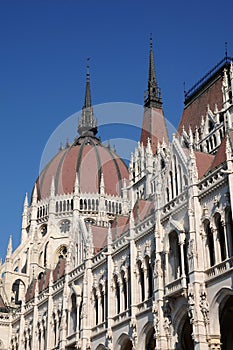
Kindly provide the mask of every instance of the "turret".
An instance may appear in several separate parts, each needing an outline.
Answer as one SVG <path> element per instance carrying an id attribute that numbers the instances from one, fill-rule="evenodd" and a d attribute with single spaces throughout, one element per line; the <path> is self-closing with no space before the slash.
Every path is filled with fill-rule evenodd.
<path id="1" fill-rule="evenodd" d="M 27 234 L 28 218 L 28 197 L 27 193 L 26 193 L 24 201 L 23 211 L 22 215 L 22 219 L 21 234 L 21 242 L 25 241 L 26 237 L 27 239 Z"/>
<path id="2" fill-rule="evenodd" d="M 78 125 L 78 132 L 80 135 L 80 137 L 90 136 L 94 137 L 97 133 L 97 122 L 94 116 L 94 114 L 91 102 L 90 80 L 90 73 L 89 58 L 87 61 L 86 83 L 86 89 L 85 96 L 84 105 L 82 109 L 82 113 L 81 118 Z"/>
<path id="3" fill-rule="evenodd" d="M 149 65 L 148 84 L 144 99 L 144 113 L 142 129 L 140 141 L 146 148 L 148 141 L 148 137 L 151 141 L 151 146 L 153 154 L 156 153 L 158 141 L 162 141 L 163 138 L 167 144 L 168 142 L 168 135 L 164 116 L 162 106 L 162 97 L 161 92 L 158 86 L 156 76 L 155 70 L 154 57 L 152 45 L 152 36 L 150 39 Z"/>

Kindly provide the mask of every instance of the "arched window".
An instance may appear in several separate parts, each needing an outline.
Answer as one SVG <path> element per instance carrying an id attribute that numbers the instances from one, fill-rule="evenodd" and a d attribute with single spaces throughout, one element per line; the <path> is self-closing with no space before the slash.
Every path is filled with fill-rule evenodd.
<path id="1" fill-rule="evenodd" d="M 124 302 L 124 305 L 123 303 L 124 310 L 127 310 L 128 304 L 128 299 L 127 301 L 128 297 L 127 284 L 125 273 L 124 271 L 121 272 L 122 286 L 123 295 L 124 299 L 123 298 Z"/>
<path id="2" fill-rule="evenodd" d="M 169 173 L 170 178 L 170 182 L 171 194 L 171 199 L 175 198 L 174 197 L 174 193 L 173 182 L 173 174 L 171 170 Z"/>
<path id="3" fill-rule="evenodd" d="M 65 246 L 61 246 L 58 251 L 58 258 L 59 260 L 64 259 L 68 258 L 67 257 L 67 247 Z"/>
<path id="4" fill-rule="evenodd" d="M 144 271 L 142 266 L 142 262 L 140 261 L 138 261 L 138 269 L 139 277 L 139 281 L 141 292 L 141 302 L 145 300 L 145 286 L 144 275 Z"/>
<path id="5" fill-rule="evenodd" d="M 182 182 L 182 170 L 180 164 L 178 166 L 179 180 L 179 187 L 181 193 L 183 189 Z"/>
<path id="6" fill-rule="evenodd" d="M 148 285 L 148 296 L 146 297 L 151 298 L 153 294 L 153 279 L 152 268 L 149 257 L 147 255 L 145 259 L 147 275 Z"/>
<path id="7" fill-rule="evenodd" d="M 100 298 L 101 314 L 101 322 L 104 322 L 105 318 L 105 304 L 104 291 L 102 286 L 100 286 Z"/>
<path id="8" fill-rule="evenodd" d="M 221 254 L 221 259 L 222 261 L 226 259 L 226 244 L 224 234 L 224 228 L 222 223 L 220 214 L 216 214 L 215 217 L 215 224 L 217 232 L 217 236 L 219 241 Z"/>
<path id="9" fill-rule="evenodd" d="M 18 279 L 13 283 L 12 287 L 12 291 L 14 296 L 12 299 L 12 301 L 16 304 L 20 305 L 23 297 L 24 296 L 25 286 L 22 280 Z"/>
<path id="10" fill-rule="evenodd" d="M 166 191 L 167 202 L 169 202 L 169 190 L 167 186 Z"/>
<path id="11" fill-rule="evenodd" d="M 116 302 L 116 313 L 119 314 L 120 312 L 120 287 L 118 279 L 118 278 L 115 274 L 114 278 L 115 286 Z"/>
<path id="12" fill-rule="evenodd" d="M 178 178 L 177 169 L 176 158 L 174 155 L 173 159 L 174 157 L 174 169 L 175 175 L 174 173 L 175 177 L 174 175 L 175 185 L 175 190 L 174 190 L 176 197 L 178 194 Z"/>
<path id="13" fill-rule="evenodd" d="M 232 213 L 230 208 L 227 208 L 225 214 L 226 229 L 228 244 L 228 252 L 230 258 L 233 254 L 233 232 L 232 217 Z"/>
<path id="14" fill-rule="evenodd" d="M 47 265 L 47 251 L 49 242 L 47 242 L 44 249 L 44 267 L 48 266 Z"/>
<path id="15" fill-rule="evenodd" d="M 71 322 L 71 333 L 72 333 L 76 332 L 77 324 L 77 299 L 75 294 L 73 293 L 71 297 L 71 310 L 70 314 Z"/>
<path id="16" fill-rule="evenodd" d="M 214 242 L 212 230 L 211 230 L 209 221 L 206 221 L 204 224 L 205 232 L 207 239 L 207 243 L 209 255 L 209 260 L 210 266 L 214 266 L 215 264 L 215 257 L 214 246 Z"/>
<path id="17" fill-rule="evenodd" d="M 169 235 L 169 264 L 170 272 L 169 274 L 172 281 L 181 277 L 181 256 L 179 244 L 178 239 L 178 235 L 176 231 L 172 231 Z"/>
<path id="18" fill-rule="evenodd" d="M 87 201 L 88 200 L 84 199 L 84 210 L 87 210 Z"/>
<path id="19" fill-rule="evenodd" d="M 95 325 L 98 325 L 98 312 L 99 314 L 98 305 L 98 298 L 96 288 L 94 288 L 93 291 L 94 302 L 95 318 Z"/>

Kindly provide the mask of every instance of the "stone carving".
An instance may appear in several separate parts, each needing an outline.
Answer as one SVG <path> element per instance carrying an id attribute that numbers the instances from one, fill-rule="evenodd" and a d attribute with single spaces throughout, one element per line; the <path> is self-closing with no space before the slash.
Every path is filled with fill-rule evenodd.
<path id="1" fill-rule="evenodd" d="M 163 271 L 161 266 L 161 262 L 160 259 L 157 259 L 155 263 L 154 272 L 154 274 L 155 278 L 162 277 L 163 275 Z"/>
<path id="2" fill-rule="evenodd" d="M 106 339 L 107 343 L 107 347 L 109 350 L 113 350 L 112 334 L 112 330 L 110 329 L 107 330 Z"/>
<path id="3" fill-rule="evenodd" d="M 193 323 L 195 318 L 195 305 L 194 294 L 192 289 L 190 289 L 190 291 L 188 295 L 188 313 L 190 320 L 191 323 Z"/>
<path id="4" fill-rule="evenodd" d="M 171 308 L 168 301 L 165 301 L 163 308 L 164 316 L 164 322 L 163 326 L 165 331 L 166 336 L 169 337 L 171 336 Z"/>
<path id="5" fill-rule="evenodd" d="M 159 316 L 157 304 L 154 301 L 152 309 L 153 318 L 154 330 L 154 337 L 155 339 L 158 338 L 159 334 Z"/>
<path id="6" fill-rule="evenodd" d="M 209 302 L 208 304 L 206 293 L 204 289 L 202 289 L 200 293 L 200 308 L 203 315 L 204 322 L 205 324 L 209 323 Z"/>

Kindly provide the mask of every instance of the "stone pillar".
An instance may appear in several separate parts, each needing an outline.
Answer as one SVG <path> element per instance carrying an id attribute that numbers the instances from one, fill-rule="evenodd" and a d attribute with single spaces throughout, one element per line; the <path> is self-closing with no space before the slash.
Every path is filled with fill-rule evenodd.
<path id="1" fill-rule="evenodd" d="M 220 244 L 218 235 L 218 231 L 215 227 L 213 230 L 212 228 L 213 235 L 214 245 L 215 261 L 215 265 L 220 263 L 221 261 L 221 255 Z"/>
<path id="2" fill-rule="evenodd" d="M 170 279 L 169 262 L 169 252 L 167 251 L 165 251 L 165 267 L 166 271 L 165 276 L 165 285 L 167 285 L 169 283 Z"/>
<path id="3" fill-rule="evenodd" d="M 228 256 L 231 257 L 232 257 L 233 253 L 232 244 L 231 227 L 231 223 L 229 223 L 227 222 L 225 226 L 225 228 L 227 232 L 228 249 Z"/>
<path id="4" fill-rule="evenodd" d="M 224 233 L 225 247 L 226 259 L 230 258 L 229 257 L 228 241 L 227 237 L 227 233 L 226 226 L 225 222 L 222 222 Z"/>

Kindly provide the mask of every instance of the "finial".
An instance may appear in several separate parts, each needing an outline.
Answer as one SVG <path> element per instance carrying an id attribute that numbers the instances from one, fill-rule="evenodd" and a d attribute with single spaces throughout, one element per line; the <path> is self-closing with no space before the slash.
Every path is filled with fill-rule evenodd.
<path id="1" fill-rule="evenodd" d="M 95 117 L 94 116 L 94 112 L 92 106 L 91 100 L 90 83 L 90 64 L 89 66 L 90 57 L 88 57 L 86 63 L 86 85 L 85 96 L 84 105 L 82 109 L 82 114 L 78 124 L 78 133 L 79 133 L 81 137 L 89 136 L 94 137 L 97 133 L 97 121 Z"/>
<path id="2" fill-rule="evenodd" d="M 50 191 L 50 196 L 53 197 L 55 196 L 55 180 L 53 175 L 51 182 Z"/>
<path id="3" fill-rule="evenodd" d="M 79 181 L 78 172 L 76 172 L 75 182 L 74 191 L 75 194 L 79 194 L 80 192 L 80 188 Z"/>
<path id="4" fill-rule="evenodd" d="M 36 204 L 37 203 L 38 195 L 37 188 L 37 184 L 35 183 L 32 196 L 32 204 Z"/>
<path id="5" fill-rule="evenodd" d="M 89 56 L 86 60 L 86 81 L 89 82 L 90 82 L 90 62 L 89 64 L 90 60 L 90 58 Z"/>
<path id="6" fill-rule="evenodd" d="M 227 62 L 228 54 L 228 42 L 225 42 L 225 58 Z"/>
<path id="7" fill-rule="evenodd" d="M 187 93 L 186 90 L 186 84 L 184 80 L 183 85 L 184 92 L 184 96 L 185 98 Z"/>
<path id="8" fill-rule="evenodd" d="M 151 50 L 153 46 L 153 42 L 152 33 L 150 33 L 150 48 Z"/>
<path id="9" fill-rule="evenodd" d="M 161 91 L 158 87 L 156 79 L 156 74 L 155 70 L 154 57 L 152 46 L 152 35 L 150 32 L 150 43 L 149 58 L 149 62 L 148 83 L 148 87 L 144 97 L 144 107 L 153 107 L 162 108 L 162 102 Z"/>
<path id="10" fill-rule="evenodd" d="M 7 257 L 10 257 L 12 253 L 12 236 L 11 234 L 8 242 L 7 252 L 6 256 L 7 254 Z"/>
<path id="11" fill-rule="evenodd" d="M 27 209 L 28 207 L 28 194 L 26 191 L 24 202 L 24 209 Z"/>

